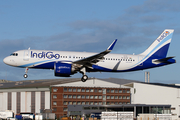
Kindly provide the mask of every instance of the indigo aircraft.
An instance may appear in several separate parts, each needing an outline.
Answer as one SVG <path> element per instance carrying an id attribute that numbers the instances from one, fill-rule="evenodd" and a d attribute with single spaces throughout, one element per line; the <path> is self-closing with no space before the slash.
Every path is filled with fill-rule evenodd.
<path id="1" fill-rule="evenodd" d="M 85 72 L 125 72 L 134 71 L 152 68 L 166 65 L 171 64 L 176 62 L 176 60 L 171 57 L 166 57 L 168 50 L 172 37 L 174 30 L 172 29 L 165 29 L 162 33 L 150 46 L 148 46 L 150 47 L 140 54 L 136 55 L 132 54 L 109 54 L 113 49 L 117 41 L 117 39 L 113 41 L 111 45 L 104 51 L 99 53 L 81 52 L 58 51 L 44 50 L 31 50 L 30 48 L 26 50 L 20 50 L 13 53 L 9 56 L 5 58 L 3 60 L 5 64 L 16 67 L 20 67 L 25 68 L 25 71 L 24 78 L 28 77 L 27 73 L 29 68 L 46 69 L 54 69 L 54 74 L 55 76 L 64 77 L 69 77 L 74 74 L 78 72 L 82 73 L 82 77 L 81 79 L 84 83 L 88 78 L 88 77 Z"/>

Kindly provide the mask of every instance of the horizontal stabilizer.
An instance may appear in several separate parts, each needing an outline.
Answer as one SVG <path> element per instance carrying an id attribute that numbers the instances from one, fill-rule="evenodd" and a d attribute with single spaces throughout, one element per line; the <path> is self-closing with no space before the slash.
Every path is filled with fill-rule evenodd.
<path id="1" fill-rule="evenodd" d="M 153 62 L 162 63 L 171 63 L 171 61 L 168 61 L 173 58 L 175 57 L 173 56 L 171 57 L 164 58 L 162 59 L 156 60 Z"/>

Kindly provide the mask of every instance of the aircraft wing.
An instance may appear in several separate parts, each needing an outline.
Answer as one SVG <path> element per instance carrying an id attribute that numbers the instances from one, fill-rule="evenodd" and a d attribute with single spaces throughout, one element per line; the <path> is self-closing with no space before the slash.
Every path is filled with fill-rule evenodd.
<path id="1" fill-rule="evenodd" d="M 78 60 L 73 62 L 73 64 L 77 64 L 85 66 L 90 67 L 94 64 L 98 62 L 103 59 L 105 55 L 111 52 L 113 48 L 117 41 L 117 39 L 115 39 L 112 43 L 106 50 L 102 52 L 89 57 L 83 58 L 85 59 Z"/>

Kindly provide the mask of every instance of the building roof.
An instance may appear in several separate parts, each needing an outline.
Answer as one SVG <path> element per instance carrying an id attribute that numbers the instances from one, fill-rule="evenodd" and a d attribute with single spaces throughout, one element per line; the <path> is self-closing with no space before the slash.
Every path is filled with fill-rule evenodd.
<path id="1" fill-rule="evenodd" d="M 83 86 L 94 87 L 96 86 L 103 87 L 104 84 L 104 87 L 121 87 L 122 84 L 125 84 L 133 82 L 138 82 L 138 81 L 122 79 L 114 78 L 103 79 L 91 78 L 86 81 L 87 82 L 82 82 L 80 78 L 69 78 L 67 79 L 52 79 L 36 80 L 29 80 L 17 81 L 13 81 L 5 83 L 0 83 L 0 89 L 6 89 L 23 88 L 38 88 L 54 86 Z M 95 86 L 93 85 L 94 83 L 95 85 Z"/>
<path id="2" fill-rule="evenodd" d="M 154 85 L 164 87 L 178 88 L 180 88 L 180 86 L 177 84 L 171 84 L 157 83 L 153 83 L 139 82 L 135 82 L 137 83 L 145 84 L 150 85 Z M 134 87 L 134 82 L 132 83 L 123 84 L 125 85 L 123 86 Z"/>
<path id="3" fill-rule="evenodd" d="M 36 80 L 30 80 L 16 81 L 5 83 L 0 83 L 0 89 L 6 89 L 21 88 L 30 88 L 49 87 L 52 85 L 58 84 L 62 84 L 72 82 L 76 82 L 81 80 L 77 78 L 72 78 L 70 79 L 52 79 Z"/>
<path id="4" fill-rule="evenodd" d="M 136 82 L 138 81 L 129 80 L 114 78 L 102 79 L 92 78 L 90 79 L 89 79 L 85 82 L 79 81 L 71 83 L 60 84 L 52 85 L 50 86 L 59 87 L 64 86 L 68 87 L 66 86 L 72 87 L 76 86 L 77 87 L 102 87 L 117 88 L 127 88 L 127 86 L 123 86 L 123 84 L 127 83 Z"/>

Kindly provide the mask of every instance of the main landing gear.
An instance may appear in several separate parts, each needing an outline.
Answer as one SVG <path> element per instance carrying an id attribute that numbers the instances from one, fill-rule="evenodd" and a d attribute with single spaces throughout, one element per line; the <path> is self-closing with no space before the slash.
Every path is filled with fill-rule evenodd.
<path id="1" fill-rule="evenodd" d="M 26 78 L 28 77 L 27 72 L 28 74 L 28 68 L 25 68 L 25 70 L 26 74 L 23 75 L 25 79 Z"/>
<path id="2" fill-rule="evenodd" d="M 85 81 L 89 78 L 88 77 L 86 74 L 86 70 L 84 66 L 80 71 L 80 73 L 82 73 L 83 77 L 82 75 L 81 81 L 83 82 L 87 82 Z"/>

